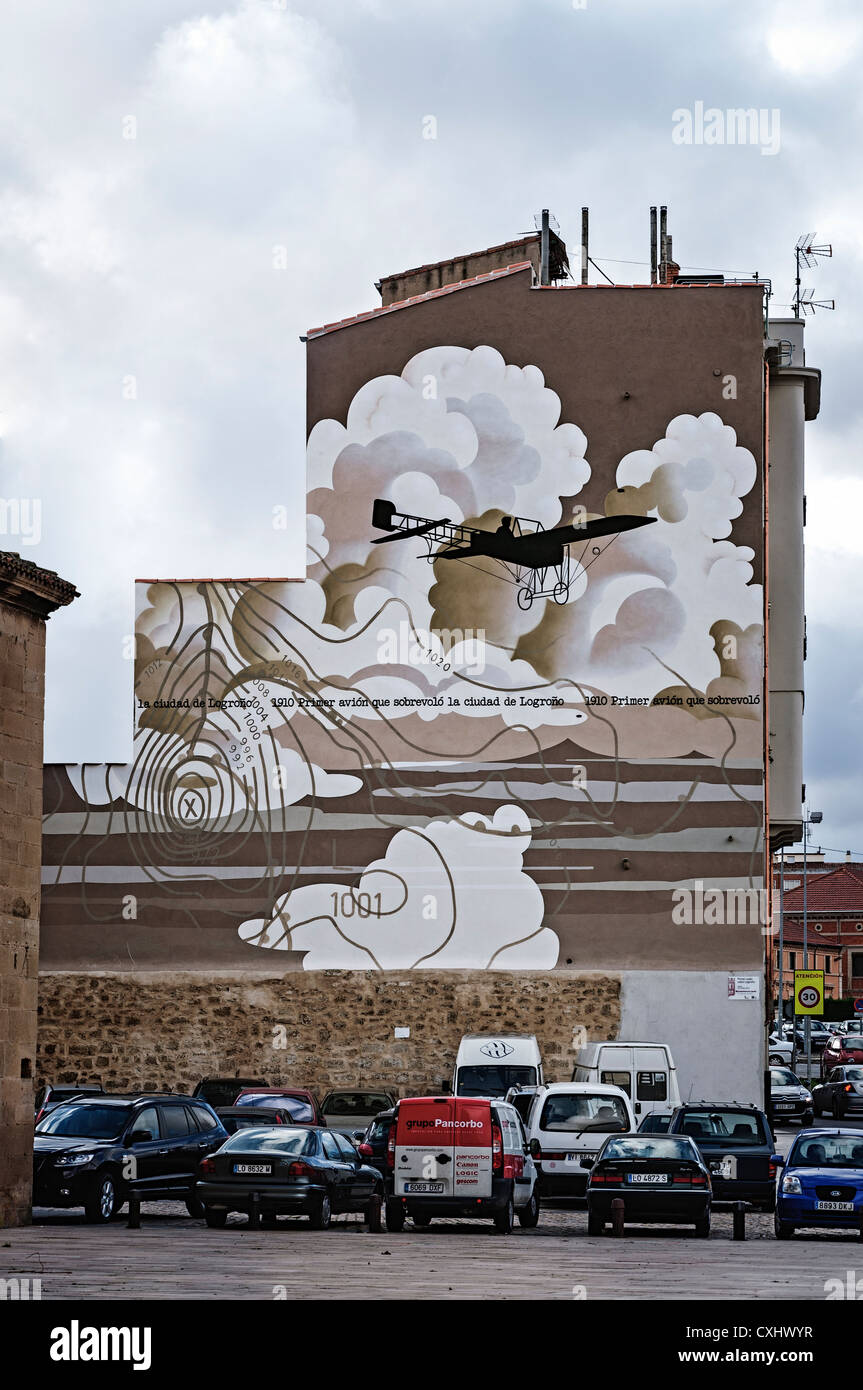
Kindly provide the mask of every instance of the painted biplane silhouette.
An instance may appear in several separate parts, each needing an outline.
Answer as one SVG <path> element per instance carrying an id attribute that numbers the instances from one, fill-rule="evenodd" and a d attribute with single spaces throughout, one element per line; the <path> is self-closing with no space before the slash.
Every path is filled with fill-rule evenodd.
<path id="1" fill-rule="evenodd" d="M 525 518 L 504 516 L 498 528 L 492 531 L 451 522 L 448 518 L 434 520 L 397 512 L 394 503 L 378 498 L 373 504 L 372 523 L 375 528 L 391 533 L 373 540 L 377 544 L 415 537 L 423 537 L 428 548 L 424 557 L 431 562 L 443 559 L 466 561 L 480 557 L 498 562 L 501 568 L 499 577 L 517 585 L 517 602 L 522 609 L 529 609 L 535 598 L 550 597 L 560 605 L 568 601 L 573 575 L 573 561 L 569 547 L 581 544 L 583 548 L 574 563 L 586 571 L 605 547 L 591 546 L 591 557 L 585 562 L 586 551 L 592 541 L 607 536 L 613 539 L 619 534 L 654 522 L 658 518 L 632 515 L 605 516 L 575 524 L 545 530 L 539 522 Z"/>

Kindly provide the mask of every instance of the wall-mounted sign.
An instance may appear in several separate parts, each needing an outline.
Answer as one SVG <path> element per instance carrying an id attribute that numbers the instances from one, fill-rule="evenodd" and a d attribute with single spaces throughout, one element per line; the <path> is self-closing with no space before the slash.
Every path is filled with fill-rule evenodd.
<path id="1" fill-rule="evenodd" d="M 752 973 L 736 973 L 728 976 L 728 999 L 757 1000 L 760 996 L 760 976 Z"/>

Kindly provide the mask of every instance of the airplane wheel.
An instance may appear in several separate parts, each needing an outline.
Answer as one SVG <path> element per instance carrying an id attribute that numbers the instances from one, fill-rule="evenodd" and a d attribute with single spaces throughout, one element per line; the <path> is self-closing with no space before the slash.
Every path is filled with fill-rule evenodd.
<path id="1" fill-rule="evenodd" d="M 553 599 L 557 604 L 562 605 L 567 601 L 569 594 L 569 586 L 560 580 L 554 587 L 552 594 Z"/>
<path id="2" fill-rule="evenodd" d="M 517 591 L 517 599 L 518 605 L 521 609 L 526 611 L 532 606 L 533 600 L 533 595 L 529 588 L 523 587 Z"/>

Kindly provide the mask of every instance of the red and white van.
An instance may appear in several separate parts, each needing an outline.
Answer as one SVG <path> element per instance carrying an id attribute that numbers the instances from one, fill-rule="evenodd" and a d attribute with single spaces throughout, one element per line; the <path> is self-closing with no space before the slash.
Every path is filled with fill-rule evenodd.
<path id="1" fill-rule="evenodd" d="M 389 1231 L 401 1230 L 408 1215 L 415 1226 L 427 1226 L 434 1216 L 491 1218 L 500 1233 L 510 1233 L 515 1215 L 523 1227 L 536 1226 L 540 1207 L 535 1189 L 537 1173 L 520 1116 L 510 1103 L 491 1098 L 443 1096 L 401 1099 L 398 1103 L 388 1142 L 386 1224 Z"/>

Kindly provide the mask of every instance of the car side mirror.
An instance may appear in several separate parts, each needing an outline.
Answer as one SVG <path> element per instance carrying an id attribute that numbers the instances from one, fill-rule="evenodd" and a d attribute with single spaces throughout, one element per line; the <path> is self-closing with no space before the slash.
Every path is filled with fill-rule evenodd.
<path id="1" fill-rule="evenodd" d="M 541 1156 L 541 1146 L 539 1140 L 535 1137 L 530 1139 L 528 1146 L 528 1151 L 533 1158 L 537 1158 Z"/>
<path id="2" fill-rule="evenodd" d="M 782 1155 L 775 1153 L 770 1157 L 770 1163 L 777 1168 L 781 1168 L 785 1166 L 785 1160 Z"/>
<path id="3" fill-rule="evenodd" d="M 584 1155 L 580 1160 L 580 1165 L 582 1168 L 589 1169 L 594 1166 L 594 1159 Z"/>
<path id="4" fill-rule="evenodd" d="M 133 1146 L 145 1143 L 152 1142 L 153 1136 L 151 1132 L 147 1130 L 139 1130 L 134 1132 L 130 1137 L 130 1144 Z"/>

